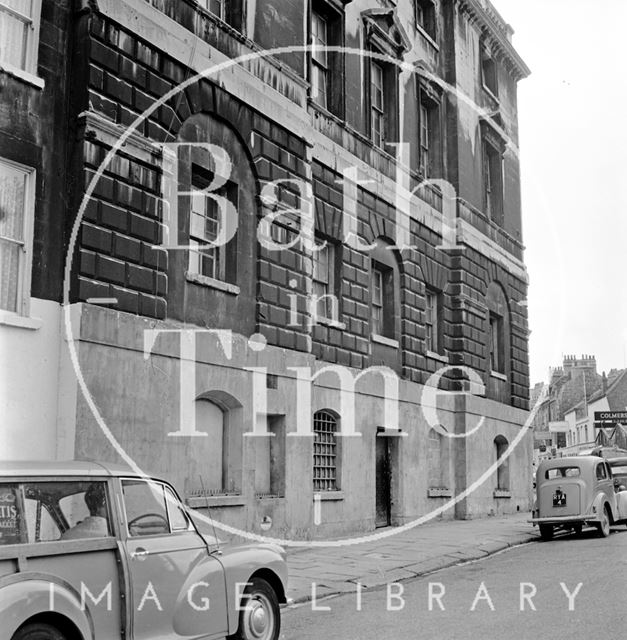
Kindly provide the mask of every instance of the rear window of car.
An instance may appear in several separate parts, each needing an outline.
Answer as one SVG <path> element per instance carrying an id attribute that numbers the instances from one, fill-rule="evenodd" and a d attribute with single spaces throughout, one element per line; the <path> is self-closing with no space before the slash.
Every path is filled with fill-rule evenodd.
<path id="1" fill-rule="evenodd" d="M 102 481 L 72 481 L 0 483 L 0 545 L 45 542 L 60 540 L 107 537 L 111 535 L 111 526 L 106 482 Z"/>
<path id="2" fill-rule="evenodd" d="M 545 479 L 552 479 L 566 477 L 575 477 L 580 476 L 580 468 L 575 466 L 570 467 L 560 467 L 547 469 L 545 473 Z"/>

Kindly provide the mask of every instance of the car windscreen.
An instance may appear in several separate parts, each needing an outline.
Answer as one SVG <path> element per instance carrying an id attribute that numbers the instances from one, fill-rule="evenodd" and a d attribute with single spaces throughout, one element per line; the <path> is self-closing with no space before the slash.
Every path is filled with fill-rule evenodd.
<path id="1" fill-rule="evenodd" d="M 562 467 L 550 468 L 546 470 L 545 475 L 545 479 L 551 479 L 567 477 L 576 477 L 580 476 L 580 468 L 576 466 L 571 466 L 567 467 Z"/>

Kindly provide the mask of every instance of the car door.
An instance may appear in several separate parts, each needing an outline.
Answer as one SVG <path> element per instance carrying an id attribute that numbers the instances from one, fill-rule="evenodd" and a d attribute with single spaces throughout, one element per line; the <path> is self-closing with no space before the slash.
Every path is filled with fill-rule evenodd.
<path id="1" fill-rule="evenodd" d="M 597 492 L 601 490 L 604 494 L 611 507 L 613 512 L 615 511 L 615 495 L 611 471 L 607 462 L 601 461 L 596 466 L 595 472 L 597 483 Z"/>
<path id="2" fill-rule="evenodd" d="M 209 554 L 205 542 L 195 529 L 171 488 L 160 482 L 137 479 L 121 479 L 126 533 L 124 539 L 127 555 L 131 592 L 131 623 L 134 640 L 157 640 L 188 637 L 209 638 L 226 635 L 227 629 L 226 592 L 223 568 L 219 561 Z"/>

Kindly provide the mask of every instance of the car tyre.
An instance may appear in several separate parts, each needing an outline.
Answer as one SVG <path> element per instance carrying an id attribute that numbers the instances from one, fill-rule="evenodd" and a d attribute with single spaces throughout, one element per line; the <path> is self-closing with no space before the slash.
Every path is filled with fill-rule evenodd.
<path id="1" fill-rule="evenodd" d="M 66 640 L 65 635 L 60 632 L 56 627 L 43 623 L 31 623 L 23 626 L 16 631 L 11 640 Z"/>
<path id="2" fill-rule="evenodd" d="M 554 529 L 552 525 L 548 524 L 540 524 L 539 526 L 541 538 L 545 541 L 549 541 L 553 539 Z"/>
<path id="3" fill-rule="evenodd" d="M 245 590 L 242 605 L 242 610 L 239 615 L 239 624 L 237 633 L 230 637 L 237 640 L 278 640 L 280 632 L 280 612 L 278 599 L 276 593 L 269 583 L 260 578 L 253 578 Z"/>
<path id="4" fill-rule="evenodd" d="M 601 521 L 597 524 L 597 528 L 601 537 L 608 537 L 610 534 L 610 517 L 608 507 L 606 504 L 603 509 L 603 513 L 601 517 Z"/>

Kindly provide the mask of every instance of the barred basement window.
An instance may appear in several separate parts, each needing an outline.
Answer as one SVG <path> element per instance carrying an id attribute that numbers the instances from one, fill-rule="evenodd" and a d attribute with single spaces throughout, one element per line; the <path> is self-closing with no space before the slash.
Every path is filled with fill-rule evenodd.
<path id="1" fill-rule="evenodd" d="M 338 489 L 337 475 L 338 465 L 338 450 L 336 434 L 337 430 L 337 421 L 334 415 L 327 411 L 322 410 L 315 413 L 313 419 L 314 444 L 313 455 L 313 491 L 332 491 Z"/>

